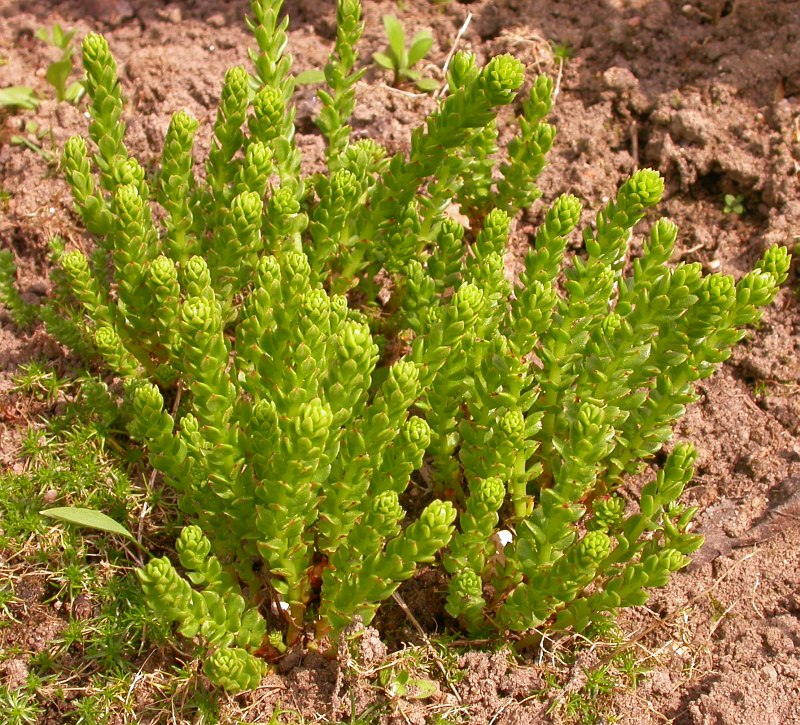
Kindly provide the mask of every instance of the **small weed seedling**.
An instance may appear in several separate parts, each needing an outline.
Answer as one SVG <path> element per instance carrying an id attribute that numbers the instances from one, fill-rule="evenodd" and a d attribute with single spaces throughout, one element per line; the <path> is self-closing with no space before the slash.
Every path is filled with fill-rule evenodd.
<path id="1" fill-rule="evenodd" d="M 54 164 L 55 158 L 54 154 L 45 148 L 43 141 L 49 139 L 51 148 L 55 148 L 56 146 L 52 128 L 42 129 L 35 121 L 28 121 L 25 125 L 25 129 L 24 134 L 15 134 L 11 136 L 11 145 L 22 146 L 39 155 L 48 165 Z"/>
<path id="2" fill-rule="evenodd" d="M 570 45 L 566 43 L 561 43 L 553 41 L 551 44 L 551 52 L 554 59 L 560 64 L 566 63 L 572 59 L 574 54 Z"/>
<path id="3" fill-rule="evenodd" d="M 8 725 L 35 725 L 39 720 L 41 709 L 34 696 L 27 687 L 11 688 L 4 686 L 0 686 L 0 706 L 3 710 Z"/>
<path id="4" fill-rule="evenodd" d="M 36 306 L 27 302 L 23 299 L 16 286 L 16 267 L 14 263 L 13 254 L 8 250 L 1 250 L 0 255 L 0 297 L 7 309 L 12 320 L 17 326 L 22 328 L 30 326 L 36 318 Z"/>
<path id="5" fill-rule="evenodd" d="M 71 103 L 77 103 L 86 92 L 82 81 L 76 81 L 68 85 L 66 85 L 73 70 L 73 63 L 74 49 L 71 44 L 76 31 L 72 30 L 66 31 L 56 22 L 50 32 L 45 28 L 40 28 L 36 33 L 37 38 L 61 50 L 62 54 L 60 59 L 49 64 L 44 77 L 54 88 L 56 95 L 56 100 L 60 102 L 65 100 Z"/>
<path id="6" fill-rule="evenodd" d="M 422 92 L 430 92 L 435 90 L 440 86 L 439 82 L 431 78 L 424 78 L 419 71 L 414 70 L 414 66 L 426 56 L 433 44 L 433 38 L 430 32 L 426 30 L 419 31 L 414 37 L 409 47 L 406 47 L 406 36 L 404 28 L 398 19 L 390 14 L 383 17 L 383 22 L 388 41 L 386 52 L 377 52 L 373 54 L 374 61 L 380 66 L 394 73 L 392 85 L 397 87 L 406 82 L 413 82 Z"/>
<path id="7" fill-rule="evenodd" d="M 27 397 L 32 401 L 51 404 L 56 401 L 61 391 L 69 385 L 69 381 L 60 377 L 50 368 L 46 364 L 36 360 L 33 360 L 19 366 L 18 371 L 11 377 L 16 390 Z"/>
<path id="8" fill-rule="evenodd" d="M 740 195 L 724 194 L 724 203 L 723 210 L 725 214 L 730 214 L 732 213 L 740 216 L 745 213 L 744 199 L 743 195 L 739 194 Z"/>

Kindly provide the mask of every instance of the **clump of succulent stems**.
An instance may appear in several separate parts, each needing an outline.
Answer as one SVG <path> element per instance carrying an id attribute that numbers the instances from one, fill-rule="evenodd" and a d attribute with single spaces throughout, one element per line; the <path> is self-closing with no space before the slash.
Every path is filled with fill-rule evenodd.
<path id="1" fill-rule="evenodd" d="M 547 121 L 553 82 L 541 75 L 526 83 L 523 63 L 506 54 L 479 67 L 471 53 L 457 52 L 448 67 L 447 94 L 411 136 L 410 151 L 391 155 L 373 139 L 352 140 L 348 125 L 361 72 L 356 47 L 363 29 L 359 0 L 338 0 L 336 42 L 327 65 L 317 125 L 327 142 L 327 172 L 304 175 L 295 138 L 292 73 L 280 0 L 253 0 L 249 24 L 257 43 L 250 53 L 255 73 L 236 66 L 227 71 L 205 167 L 194 168 L 192 149 L 198 122 L 182 111 L 172 117 L 156 176 L 148 174 L 125 147 L 122 88 L 106 41 L 93 33 L 82 42 L 90 120 L 89 139 L 70 138 L 62 163 L 80 216 L 98 244 L 92 254 L 57 248 L 56 297 L 43 308 L 47 326 L 65 342 L 98 358 L 127 381 L 131 435 L 143 443 L 188 520 L 172 555 L 152 559 L 138 572 L 149 606 L 205 651 L 205 673 L 231 692 L 255 687 L 265 671 L 265 657 L 310 636 L 318 646 L 334 641 L 357 615 L 368 624 L 381 604 L 422 565 L 441 566 L 450 581 L 445 607 L 457 626 L 474 635 L 585 629 L 647 599 L 649 589 L 664 586 L 702 541 L 689 527 L 696 510 L 678 501 L 692 475 L 696 452 L 689 443 L 670 443 L 674 424 L 696 397 L 696 384 L 715 370 L 775 296 L 790 263 L 785 248 L 771 247 L 743 279 L 703 273 L 699 264 L 670 263 L 678 229 L 666 218 L 652 221 L 642 240 L 633 232 L 663 195 L 663 180 L 650 168 L 633 173 L 583 231 L 583 252 L 568 255 L 566 246 L 581 217 L 581 201 L 565 193 L 549 205 L 517 279 L 510 282 L 503 264 L 512 220 L 541 196 L 535 184 L 556 131 Z M 619 492 L 626 475 L 640 473 L 667 444 L 666 460 L 636 497 Z M 503 153 L 498 152 L 497 112 L 512 103 L 517 111 L 515 131 Z M 429 504 L 413 516 L 403 508 L 404 494 L 413 478 L 429 489 Z M 468 227 L 447 214 L 457 206 Z"/>

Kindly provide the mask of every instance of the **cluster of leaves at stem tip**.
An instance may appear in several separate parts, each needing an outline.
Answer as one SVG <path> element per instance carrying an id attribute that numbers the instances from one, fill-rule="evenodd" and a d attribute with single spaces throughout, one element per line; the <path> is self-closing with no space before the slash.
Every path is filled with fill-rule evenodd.
<path id="1" fill-rule="evenodd" d="M 73 136 L 63 150 L 63 167 L 82 221 L 98 242 L 92 255 L 56 246 L 55 298 L 40 310 L 48 328 L 70 347 L 98 358 L 127 381 L 131 435 L 145 446 L 188 520 L 172 556 L 153 558 L 138 573 L 149 605 L 203 652 L 207 677 L 232 692 L 257 686 L 268 660 L 303 638 L 322 648 L 358 616 L 368 624 L 381 604 L 422 565 L 440 566 L 450 582 L 445 606 L 457 626 L 474 635 L 542 630 L 584 630 L 627 606 L 643 604 L 702 542 L 688 530 L 695 510 L 679 502 L 697 457 L 691 444 L 676 443 L 637 497 L 619 493 L 625 475 L 639 473 L 670 438 L 673 426 L 696 396 L 696 383 L 714 371 L 774 297 L 787 274 L 789 255 L 783 247 L 771 247 L 744 278 L 702 273 L 700 264 L 669 264 L 678 230 L 668 219 L 657 219 L 641 239 L 632 232 L 663 194 L 659 173 L 643 168 L 626 180 L 583 232 L 583 253 L 567 256 L 565 247 L 582 214 L 580 200 L 565 193 L 548 206 L 514 283 L 505 273 L 504 258 L 512 219 L 541 196 L 535 184 L 556 131 L 545 119 L 551 107 L 552 80 L 541 75 L 526 84 L 523 63 L 505 54 L 479 68 L 470 52 L 457 52 L 448 68 L 447 91 L 411 135 L 410 151 L 391 155 L 372 139 L 354 139 L 348 125 L 360 76 L 356 46 L 363 29 L 359 0 L 338 0 L 336 41 L 327 64 L 317 125 L 326 142 L 326 172 L 305 176 L 295 135 L 294 83 L 279 0 L 253 0 L 248 24 L 254 36 L 253 73 L 239 66 L 227 70 L 205 167 L 195 169 L 192 149 L 199 122 L 180 111 L 170 121 L 159 166 L 150 174 L 127 152 L 118 69 L 103 37 L 91 33 L 83 42 L 91 141 Z M 517 113 L 511 141 L 498 152 L 497 110 L 512 103 Z M 402 508 L 411 479 L 427 490 L 428 505 L 412 515 Z M 455 205 L 468 226 L 448 215 Z"/>
<path id="2" fill-rule="evenodd" d="M 415 65 L 425 58 L 433 45 L 434 40 L 430 31 L 424 30 L 419 31 L 411 41 L 410 45 L 406 48 L 406 35 L 402 23 L 393 15 L 384 15 L 383 23 L 388 42 L 385 52 L 377 52 L 373 54 L 373 59 L 380 67 L 393 72 L 392 85 L 398 86 L 405 82 L 413 82 L 420 91 L 433 91 L 439 87 L 439 82 L 432 78 L 423 77 L 421 72 L 414 69 Z"/>

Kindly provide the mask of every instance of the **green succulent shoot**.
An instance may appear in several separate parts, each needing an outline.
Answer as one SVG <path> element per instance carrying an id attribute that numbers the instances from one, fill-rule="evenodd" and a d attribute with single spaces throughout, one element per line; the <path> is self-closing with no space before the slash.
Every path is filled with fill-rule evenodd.
<path id="1" fill-rule="evenodd" d="M 671 260 L 679 229 L 665 218 L 643 225 L 663 195 L 664 181 L 656 171 L 642 168 L 625 180 L 578 236 L 581 202 L 566 193 L 549 204 L 513 281 L 504 266 L 515 217 L 542 196 L 536 184 L 556 131 L 545 119 L 552 104 L 553 80 L 535 77 L 507 134 L 498 132 L 498 112 L 514 102 L 525 81 L 525 65 L 506 54 L 480 65 L 470 52 L 455 52 L 448 70 L 449 91 L 411 134 L 407 150 L 391 155 L 374 140 L 351 138 L 362 8 L 356 0 L 337 0 L 337 37 L 325 68 L 317 123 L 325 141 L 324 164 L 306 176 L 295 134 L 294 83 L 281 0 L 251 0 L 252 70 L 233 66 L 225 75 L 203 174 L 194 169 L 199 122 L 182 111 L 172 116 L 157 172 L 149 175 L 125 147 L 123 86 L 106 40 L 90 33 L 82 44 L 90 121 L 87 138 L 70 138 L 63 151 L 63 167 L 78 214 L 97 244 L 88 254 L 54 241 L 53 295 L 33 311 L 15 293 L 13 260 L 0 255 L 0 295 L 20 324 L 37 315 L 61 341 L 123 377 L 128 431 L 143 447 L 188 521 L 172 551 L 137 570 L 149 609 L 193 643 L 209 681 L 234 693 L 256 687 L 265 672 L 264 651 L 284 652 L 313 632 L 318 648 L 333 648 L 356 616 L 369 623 L 387 598 L 424 565 L 443 570 L 450 625 L 476 635 L 586 629 L 646 600 L 650 589 L 664 585 L 703 541 L 689 530 L 696 510 L 679 502 L 694 473 L 694 448 L 671 442 L 673 427 L 697 396 L 697 383 L 712 374 L 776 296 L 789 271 L 790 254 L 773 246 L 741 280 Z M 390 48 L 382 57 L 400 82 L 425 80 L 413 68 L 432 46 L 430 35 L 418 35 L 407 50 L 400 22 L 386 18 Z M 626 477 L 638 474 L 666 446 L 670 453 L 636 497 L 619 493 Z M 424 499 L 415 515 L 402 507 L 412 480 Z"/>

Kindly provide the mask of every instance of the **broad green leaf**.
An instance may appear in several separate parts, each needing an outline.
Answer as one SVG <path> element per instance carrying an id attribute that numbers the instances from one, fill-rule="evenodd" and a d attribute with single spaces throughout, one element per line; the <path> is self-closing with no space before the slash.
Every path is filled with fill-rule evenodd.
<path id="1" fill-rule="evenodd" d="M 412 42 L 408 52 L 408 65 L 412 67 L 418 62 L 424 58 L 431 48 L 434 41 L 433 37 L 429 31 L 423 30 L 416 34 Z"/>
<path id="2" fill-rule="evenodd" d="M 71 57 L 73 53 L 73 49 L 69 46 L 77 30 L 70 30 L 65 36 L 63 50 L 67 51 Z"/>
<path id="3" fill-rule="evenodd" d="M 433 680 L 418 678 L 410 678 L 407 684 L 409 691 L 405 696 L 412 699 L 426 699 L 435 695 L 439 690 L 438 684 Z"/>
<path id="4" fill-rule="evenodd" d="M 77 507 L 57 507 L 40 511 L 41 515 L 47 516 L 62 522 L 95 529 L 123 536 L 135 542 L 135 538 L 126 528 L 110 517 L 98 511 L 90 509 Z"/>
<path id="5" fill-rule="evenodd" d="M 384 682 L 388 694 L 392 697 L 404 697 L 417 700 L 426 699 L 434 695 L 438 692 L 439 688 L 437 683 L 431 680 L 418 678 L 412 678 L 407 671 L 402 670 L 395 673 Z"/>
<path id="6" fill-rule="evenodd" d="M 64 48 L 64 33 L 59 23 L 55 23 L 53 27 L 52 36 L 52 41 L 55 46 L 59 48 Z"/>
<path id="7" fill-rule="evenodd" d="M 388 70 L 392 71 L 396 71 L 395 65 L 395 61 L 387 55 L 381 52 L 377 52 L 373 54 L 373 60 L 380 66 Z"/>
<path id="8" fill-rule="evenodd" d="M 16 107 L 28 110 L 34 110 L 38 107 L 39 101 L 37 96 L 33 88 L 25 86 L 11 86 L 11 87 L 0 89 L 0 107 Z"/>
<path id="9" fill-rule="evenodd" d="M 54 27 L 54 40 L 56 41 L 56 45 L 63 50 L 67 50 L 70 43 L 76 32 L 75 29 L 67 31 L 63 30 L 60 25 L 56 24 Z M 56 30 L 58 33 L 58 38 L 56 38 Z"/>
<path id="10" fill-rule="evenodd" d="M 322 83 L 326 81 L 324 71 L 317 69 L 310 69 L 298 74 L 295 78 L 295 82 L 299 85 L 309 85 Z"/>
<path id="11" fill-rule="evenodd" d="M 405 42 L 405 32 L 399 20 L 395 16 L 387 15 L 383 17 L 383 22 L 390 48 L 396 59 L 400 61 L 400 65 L 406 65 L 401 61 L 406 57 Z"/>
<path id="12" fill-rule="evenodd" d="M 440 83 L 436 79 L 430 78 L 421 78 L 416 81 L 416 85 L 418 89 L 424 92 L 431 92 L 436 90 L 440 87 Z"/>
<path id="13" fill-rule="evenodd" d="M 65 100 L 73 104 L 77 104 L 87 92 L 84 83 L 81 81 L 75 81 L 68 86 L 64 95 Z"/>
<path id="14" fill-rule="evenodd" d="M 49 64 L 45 76 L 46 80 L 54 87 L 56 94 L 56 101 L 63 101 L 65 98 L 65 88 L 67 80 L 72 71 L 72 64 L 70 60 L 63 60 Z"/>

